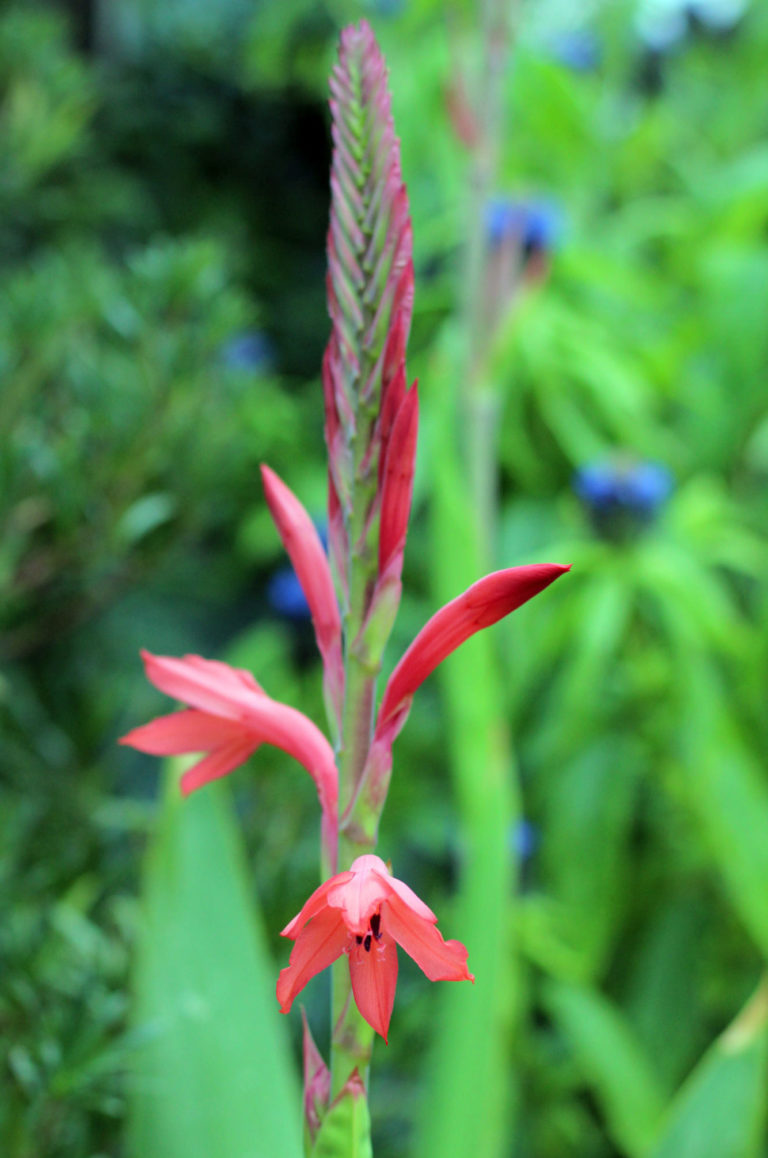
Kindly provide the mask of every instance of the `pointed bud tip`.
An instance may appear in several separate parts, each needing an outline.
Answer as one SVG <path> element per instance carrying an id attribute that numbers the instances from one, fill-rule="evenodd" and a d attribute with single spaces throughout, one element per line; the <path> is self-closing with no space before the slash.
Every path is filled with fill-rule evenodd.
<path id="1" fill-rule="evenodd" d="M 358 1067 L 355 1067 L 342 1088 L 336 1100 L 340 1100 L 345 1094 L 358 1098 L 360 1097 L 365 1098 L 366 1094 L 365 1085 L 360 1075 Z"/>

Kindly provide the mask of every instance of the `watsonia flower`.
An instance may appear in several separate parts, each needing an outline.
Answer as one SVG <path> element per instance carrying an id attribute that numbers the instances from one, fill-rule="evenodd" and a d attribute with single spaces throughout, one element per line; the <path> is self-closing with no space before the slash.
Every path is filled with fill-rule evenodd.
<path id="1" fill-rule="evenodd" d="M 142 655 L 148 680 L 165 693 L 189 705 L 188 709 L 165 715 L 134 729 L 120 739 L 120 743 L 150 754 L 161 756 L 202 752 L 209 753 L 181 776 L 181 789 L 185 795 L 230 772 L 244 762 L 264 742 L 287 752 L 306 768 L 315 783 L 322 811 L 324 839 L 329 848 L 335 845 L 337 827 L 338 775 L 332 748 L 323 733 L 301 712 L 269 697 L 248 671 L 192 655 L 179 658 L 157 656 L 143 650 Z"/>
<path id="2" fill-rule="evenodd" d="M 405 883 L 392 876 L 384 862 L 377 855 L 365 854 L 354 860 L 349 870 L 336 875 L 317 888 L 297 915 L 281 933 L 295 942 L 287 968 L 281 971 L 276 990 L 282 1012 L 288 1013 L 296 996 L 311 978 L 343 955 L 347 955 L 354 998 L 361 1015 L 386 1041 L 394 1001 L 398 970 L 397 945 L 410 955 L 430 980 L 475 980 L 467 967 L 467 950 L 459 941 L 445 941 L 436 927 L 437 916 Z"/>

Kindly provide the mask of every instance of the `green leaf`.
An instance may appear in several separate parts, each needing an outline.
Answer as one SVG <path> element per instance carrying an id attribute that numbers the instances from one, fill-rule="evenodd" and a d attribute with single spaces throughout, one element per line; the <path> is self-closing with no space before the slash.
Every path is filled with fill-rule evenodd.
<path id="1" fill-rule="evenodd" d="M 682 1087 L 672 1104 L 663 1130 L 652 1153 L 652 1158 L 756 1158 L 764 1152 L 762 1145 L 768 1098 L 768 983 L 765 979 L 757 992 L 739 1016 L 708 1050 Z"/>
<path id="2" fill-rule="evenodd" d="M 136 1020 L 144 1043 L 139 1052 L 138 1071 L 131 1099 L 129 1152 L 139 1158 L 276 1158 L 297 1158 L 302 1153 L 299 1093 L 290 1060 L 285 1023 L 281 1022 L 274 995 L 275 971 L 267 951 L 224 784 L 215 784 L 183 801 L 178 790 L 178 761 L 168 768 L 165 796 L 147 863 L 144 902 L 145 923 L 136 970 Z"/>
<path id="3" fill-rule="evenodd" d="M 715 673 L 702 658 L 685 672 L 681 672 L 681 683 L 686 695 L 682 723 L 683 764 L 681 769 L 691 808 L 701 824 L 703 834 L 737 912 L 764 955 L 768 955 L 768 791 L 762 769 L 742 739 L 727 711 L 728 700 Z"/>
<path id="4" fill-rule="evenodd" d="M 628 1016 L 648 1056 L 654 1058 L 657 1077 L 671 1096 L 694 1061 L 702 1040 L 706 1040 L 701 999 L 696 985 L 691 984 L 691 964 L 700 952 L 710 895 L 683 887 L 661 903 L 656 899 L 645 925 L 641 944 L 635 948 L 631 956 L 625 1005 Z"/>
<path id="5" fill-rule="evenodd" d="M 372 1149 L 370 1137 L 370 1118 L 366 1097 L 361 1085 L 358 1089 L 349 1090 L 349 1084 L 330 1108 L 322 1123 L 310 1158 L 372 1158 Z"/>
<path id="6" fill-rule="evenodd" d="M 541 859 L 542 869 L 548 890 L 561 907 L 561 926 L 568 942 L 573 946 L 580 962 L 580 980 L 586 981 L 598 976 L 604 967 L 623 918 L 630 872 L 629 837 L 636 803 L 639 759 L 635 744 L 623 736 L 607 730 L 605 735 L 567 760 L 554 763 L 541 778 L 545 804 Z"/>
<path id="7" fill-rule="evenodd" d="M 585 1078 L 602 1109 L 611 1135 L 626 1154 L 638 1157 L 646 1153 L 655 1136 L 664 1107 L 664 1099 L 649 1061 L 629 1025 L 616 1008 L 594 990 L 551 980 L 544 989 L 545 1002 L 573 1049 Z"/>

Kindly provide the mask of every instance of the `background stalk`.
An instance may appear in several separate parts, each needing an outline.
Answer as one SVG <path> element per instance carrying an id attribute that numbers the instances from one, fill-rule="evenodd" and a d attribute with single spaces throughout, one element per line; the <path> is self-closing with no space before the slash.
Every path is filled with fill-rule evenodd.
<path id="1" fill-rule="evenodd" d="M 511 1048 L 516 1020 L 515 1003 L 519 990 L 518 963 L 513 944 L 517 874 L 511 850 L 515 828 L 522 813 L 493 637 L 480 633 L 442 666 L 451 772 L 461 823 L 461 879 L 455 923 L 468 947 L 471 966 L 477 977 L 476 987 L 446 986 L 438 999 L 431 1079 L 415 1151 L 425 1158 L 461 1158 L 471 1152 L 499 1158 L 508 1151 L 515 1092 L 511 1085 Z M 501 0 L 487 0 L 483 7 L 483 51 L 474 112 L 477 133 L 469 176 L 469 200 L 460 331 L 445 363 L 461 366 L 462 374 L 434 378 L 454 384 L 440 411 L 432 494 L 432 578 L 435 601 L 441 604 L 495 565 L 498 399 L 495 384 L 488 379 L 487 357 L 492 324 L 487 312 L 486 206 L 495 188 L 502 128 L 503 89 L 511 35 L 511 6 Z"/>

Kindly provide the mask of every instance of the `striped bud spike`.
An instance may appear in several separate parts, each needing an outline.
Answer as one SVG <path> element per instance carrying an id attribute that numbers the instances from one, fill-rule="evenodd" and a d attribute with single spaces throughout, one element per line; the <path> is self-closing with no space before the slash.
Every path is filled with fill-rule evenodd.
<path id="1" fill-rule="evenodd" d="M 363 21 L 341 33 L 339 57 L 330 81 L 333 145 L 327 291 L 332 330 L 323 365 L 326 440 L 329 454 L 329 495 L 330 551 L 343 594 L 346 588 L 348 552 L 379 558 L 376 540 L 386 444 L 405 391 L 405 352 L 413 304 L 412 233 L 406 189 L 402 181 L 398 141 L 394 133 L 385 63 L 369 25 Z M 354 507 L 358 531 L 349 531 Z M 412 462 L 402 472 L 412 474 Z"/>

